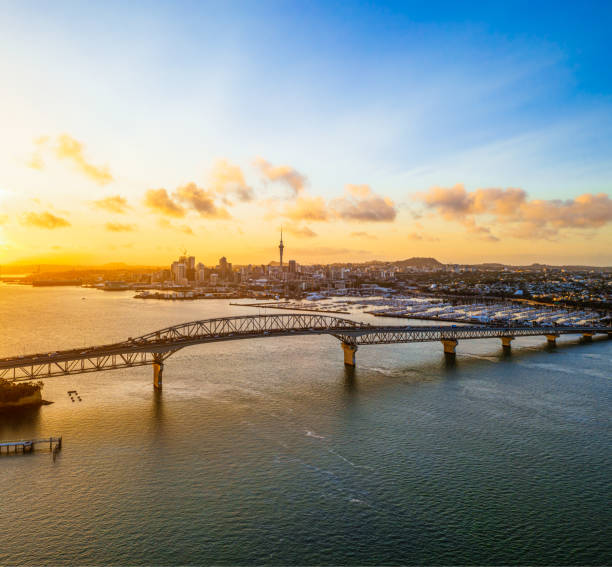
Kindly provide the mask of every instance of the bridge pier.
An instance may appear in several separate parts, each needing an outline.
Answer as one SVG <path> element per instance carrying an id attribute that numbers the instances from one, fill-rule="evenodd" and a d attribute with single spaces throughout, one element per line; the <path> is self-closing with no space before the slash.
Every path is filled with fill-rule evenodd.
<path id="1" fill-rule="evenodd" d="M 558 336 L 559 335 L 553 334 L 547 334 L 545 336 L 547 340 L 548 346 L 552 347 L 556 346 L 556 340 Z"/>
<path id="2" fill-rule="evenodd" d="M 155 361 L 153 365 L 153 382 L 154 388 L 160 390 L 162 389 L 163 375 L 163 359 L 155 357 Z"/>
<path id="3" fill-rule="evenodd" d="M 503 336 L 501 337 L 500 338 L 502 343 L 502 347 L 504 351 L 510 351 L 511 349 L 511 342 L 516 338 L 512 336 Z"/>
<path id="4" fill-rule="evenodd" d="M 443 343 L 444 351 L 445 355 L 453 355 L 453 357 L 456 353 L 455 349 L 458 343 L 457 339 L 452 338 L 454 339 L 441 339 L 442 345 Z"/>
<path id="5" fill-rule="evenodd" d="M 355 354 L 358 348 L 357 345 L 350 344 L 343 342 L 341 343 L 344 355 L 344 364 L 348 366 L 355 367 L 356 363 Z"/>
<path id="6" fill-rule="evenodd" d="M 583 333 L 583 341 L 586 342 L 592 342 L 592 337 L 593 339 L 594 333 L 592 332 L 585 332 L 587 333 Z"/>

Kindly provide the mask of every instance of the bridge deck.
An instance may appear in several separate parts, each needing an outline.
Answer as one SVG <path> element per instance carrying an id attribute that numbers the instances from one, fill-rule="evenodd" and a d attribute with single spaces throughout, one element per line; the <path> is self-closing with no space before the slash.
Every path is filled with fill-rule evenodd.
<path id="1" fill-rule="evenodd" d="M 612 335 L 612 328 L 592 326 L 575 327 L 511 326 L 503 327 L 479 325 L 397 326 L 375 325 L 319 314 L 276 314 L 211 319 L 189 322 L 163 329 L 121 342 L 82 349 L 73 349 L 13 357 L 0 359 L 0 378 L 15 380 L 24 380 L 154 364 L 162 364 L 164 360 L 177 351 L 188 346 L 212 342 L 247 339 L 328 334 L 355 348 L 359 345 L 444 341 L 490 338 L 514 338 L 524 336 L 579 334 L 590 336 L 600 333 Z"/>

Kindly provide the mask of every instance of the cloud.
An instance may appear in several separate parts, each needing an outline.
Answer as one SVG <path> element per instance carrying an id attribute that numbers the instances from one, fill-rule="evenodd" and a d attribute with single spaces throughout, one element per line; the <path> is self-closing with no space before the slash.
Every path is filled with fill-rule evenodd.
<path id="1" fill-rule="evenodd" d="M 213 191 L 226 196 L 232 196 L 243 202 L 253 201 L 254 195 L 253 189 L 246 184 L 243 173 L 240 167 L 232 164 L 223 159 L 217 161 L 214 166 L 211 174 L 212 186 Z"/>
<path id="2" fill-rule="evenodd" d="M 338 248 L 322 246 L 323 247 L 296 248 L 292 248 L 292 253 L 309 258 L 314 258 L 322 256 L 335 256 L 344 257 L 357 256 L 372 255 L 371 251 L 367 250 L 352 249 L 346 248 Z"/>
<path id="3" fill-rule="evenodd" d="M 8 223 L 8 219 L 9 219 L 8 215 L 4 215 L 0 214 L 0 226 L 2 226 Z"/>
<path id="4" fill-rule="evenodd" d="M 45 164 L 42 156 L 40 152 L 36 152 L 31 155 L 30 159 L 25 163 L 29 168 L 34 169 L 40 171 L 44 169 Z"/>
<path id="5" fill-rule="evenodd" d="M 174 195 L 177 199 L 188 204 L 203 217 L 226 219 L 230 218 L 229 213 L 225 209 L 217 207 L 214 202 L 214 194 L 198 187 L 195 183 L 192 182 L 176 189 Z"/>
<path id="6" fill-rule="evenodd" d="M 47 143 L 49 139 L 48 136 L 42 136 L 34 140 L 35 145 L 39 148 L 34 152 L 33 152 L 30 158 L 26 163 L 28 167 L 39 171 L 43 170 L 45 166 L 41 150 Z"/>
<path id="7" fill-rule="evenodd" d="M 287 165 L 274 166 L 263 158 L 259 157 L 254 162 L 254 166 L 258 168 L 264 177 L 266 179 L 273 182 L 280 181 L 287 185 L 292 189 L 294 197 L 298 195 L 304 188 L 307 178 L 292 167 Z"/>
<path id="8" fill-rule="evenodd" d="M 521 189 L 511 188 L 506 189 L 494 188 L 478 189 L 469 193 L 461 183 L 450 188 L 432 187 L 428 192 L 416 196 L 428 207 L 436 211 L 446 220 L 462 222 L 469 232 L 490 241 L 499 240 L 497 236 L 493 235 L 490 228 L 476 225 L 476 218 L 488 217 L 497 225 L 503 227 L 505 235 L 527 239 L 556 237 L 562 229 L 597 229 L 612 221 L 612 199 L 606 193 L 592 194 L 586 193 L 573 199 L 563 200 L 529 200 L 526 192 Z"/>
<path id="9" fill-rule="evenodd" d="M 491 242 L 496 242 L 500 240 L 500 239 L 492 233 L 490 228 L 483 226 L 478 226 L 472 218 L 469 218 L 464 220 L 464 225 L 469 233 L 473 235 L 480 240 Z"/>
<path id="10" fill-rule="evenodd" d="M 470 193 L 466 191 L 463 184 L 457 184 L 450 188 L 444 188 L 437 186 L 432 187 L 428 192 L 419 196 L 428 207 L 437 209 L 445 219 L 450 220 L 462 219 L 469 215 L 474 215 L 487 213 L 505 216 L 511 216 L 516 214 L 522 204 L 526 202 L 527 195 L 523 190 L 514 188 L 502 189 L 493 188 L 489 189 L 478 189 Z"/>
<path id="11" fill-rule="evenodd" d="M 179 218 L 184 217 L 186 213 L 185 209 L 179 204 L 172 200 L 172 199 L 164 188 L 152 189 L 146 191 L 144 201 L 145 205 L 156 213 Z"/>
<path id="12" fill-rule="evenodd" d="M 395 220 L 397 213 L 393 201 L 386 197 L 382 197 L 373 193 L 369 185 L 349 185 L 346 186 L 344 196 L 331 201 L 331 206 L 340 219 L 349 221 L 366 222 L 391 222 Z"/>
<path id="13" fill-rule="evenodd" d="M 350 235 L 352 237 L 360 238 L 377 239 L 377 236 L 374 235 L 363 231 L 357 231 L 355 232 L 351 232 Z"/>
<path id="14" fill-rule="evenodd" d="M 392 222 L 397 214 L 393 201 L 375 194 L 368 185 L 346 185 L 344 196 L 333 200 L 328 203 L 321 197 L 314 197 L 304 194 L 300 195 L 290 204 L 285 207 L 284 216 L 299 221 L 325 221 L 340 220 L 362 222 Z"/>
<path id="15" fill-rule="evenodd" d="M 31 212 L 23 215 L 23 216 L 20 220 L 21 224 L 25 226 L 30 226 L 47 229 L 54 229 L 72 226 L 70 222 L 63 218 L 55 215 L 49 212 L 37 213 Z"/>
<path id="16" fill-rule="evenodd" d="M 189 226 L 185 225 L 175 225 L 170 222 L 164 218 L 159 218 L 158 223 L 161 228 L 168 229 L 176 230 L 188 235 L 194 235 L 193 230 Z"/>
<path id="17" fill-rule="evenodd" d="M 324 200 L 322 197 L 314 197 L 304 196 L 302 197 L 298 197 L 294 203 L 285 209 L 285 216 L 295 220 L 318 221 L 326 221 L 330 219 L 330 213 Z"/>
<path id="18" fill-rule="evenodd" d="M 305 227 L 295 227 L 289 226 L 284 228 L 287 232 L 293 235 L 300 237 L 312 238 L 317 236 L 317 234 L 309 228 L 304 226 Z"/>
<path id="19" fill-rule="evenodd" d="M 411 240 L 419 241 L 436 242 L 440 239 L 436 237 L 432 237 L 422 233 L 412 232 L 408 234 L 407 233 L 407 238 Z"/>
<path id="20" fill-rule="evenodd" d="M 126 199 L 118 195 L 114 195 L 116 196 L 111 196 L 92 202 L 93 207 L 99 209 L 114 213 L 123 214 L 130 208 L 128 204 Z"/>
<path id="21" fill-rule="evenodd" d="M 58 158 L 63 159 L 67 159 L 73 162 L 82 173 L 89 177 L 97 183 L 101 185 L 107 184 L 113 181 L 113 177 L 110 172 L 108 166 L 96 166 L 88 162 L 83 155 L 83 144 L 77 140 L 66 134 L 58 136 L 55 152 Z"/>
<path id="22" fill-rule="evenodd" d="M 136 230 L 136 226 L 131 224 L 127 224 L 108 222 L 105 226 L 106 230 L 112 232 L 132 232 Z"/>
<path id="23" fill-rule="evenodd" d="M 612 199 L 605 193 L 597 194 L 584 194 L 572 199 L 563 201 L 559 200 L 546 201 L 542 200 L 536 200 L 526 203 L 522 208 L 522 216 L 525 221 L 530 222 L 543 223 L 547 222 L 555 228 L 571 228 L 586 229 L 599 228 L 612 221 Z"/>

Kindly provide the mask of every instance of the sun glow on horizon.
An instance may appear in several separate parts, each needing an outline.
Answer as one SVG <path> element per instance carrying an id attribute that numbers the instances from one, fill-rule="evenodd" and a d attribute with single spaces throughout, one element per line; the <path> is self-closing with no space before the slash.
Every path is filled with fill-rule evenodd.
<path id="1" fill-rule="evenodd" d="M 0 110 L 0 264 L 29 263 L 103 264 L 110 261 L 163 266 L 184 247 L 211 266 L 223 254 L 239 265 L 274 260 L 278 226 L 286 227 L 288 256 L 302 263 L 401 259 L 413 256 L 433 256 L 444 262 L 490 262 L 612 265 L 612 111 L 608 97 L 612 80 L 600 69 L 597 45 L 585 42 L 603 31 L 589 15 L 585 29 L 573 27 L 575 40 L 558 21 L 541 38 L 529 17 L 514 21 L 490 12 L 489 29 L 471 25 L 483 15 L 464 13 L 456 22 L 424 7 L 411 9 L 394 6 L 383 12 L 355 4 L 349 12 L 315 2 L 317 17 L 291 5 L 221 6 L 211 12 L 204 3 L 192 7 L 152 4 L 145 23 L 139 5 L 64 4 L 43 16 L 29 3 L 7 5 L 0 45 L 11 57 L 0 58 L 0 73 L 13 79 Z M 109 38 L 107 23 L 124 22 Z M 23 44 L 25 31 L 39 40 Z M 440 45 L 454 44 L 452 58 Z M 298 25 L 304 34 L 288 33 Z"/>

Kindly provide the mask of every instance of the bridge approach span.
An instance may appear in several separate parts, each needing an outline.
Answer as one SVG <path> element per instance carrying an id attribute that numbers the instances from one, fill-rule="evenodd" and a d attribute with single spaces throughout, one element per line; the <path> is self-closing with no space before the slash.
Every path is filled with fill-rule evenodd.
<path id="1" fill-rule="evenodd" d="M 559 335 L 580 334 L 587 340 L 599 333 L 612 335 L 612 327 L 505 327 L 474 325 L 456 326 L 395 326 L 375 325 L 327 315 L 295 313 L 230 317 L 194 321 L 172 326 L 121 342 L 91 347 L 4 358 L 0 359 L 0 378 L 16 381 L 37 379 L 147 365 L 152 365 L 154 370 L 154 385 L 161 388 L 164 360 L 182 348 L 203 343 L 254 338 L 327 334 L 336 337 L 342 344 L 345 365 L 355 365 L 355 354 L 359 345 L 368 345 L 419 342 L 441 342 L 447 355 L 453 356 L 458 340 L 489 338 L 500 338 L 505 349 L 515 337 L 544 335 L 552 345 Z"/>

